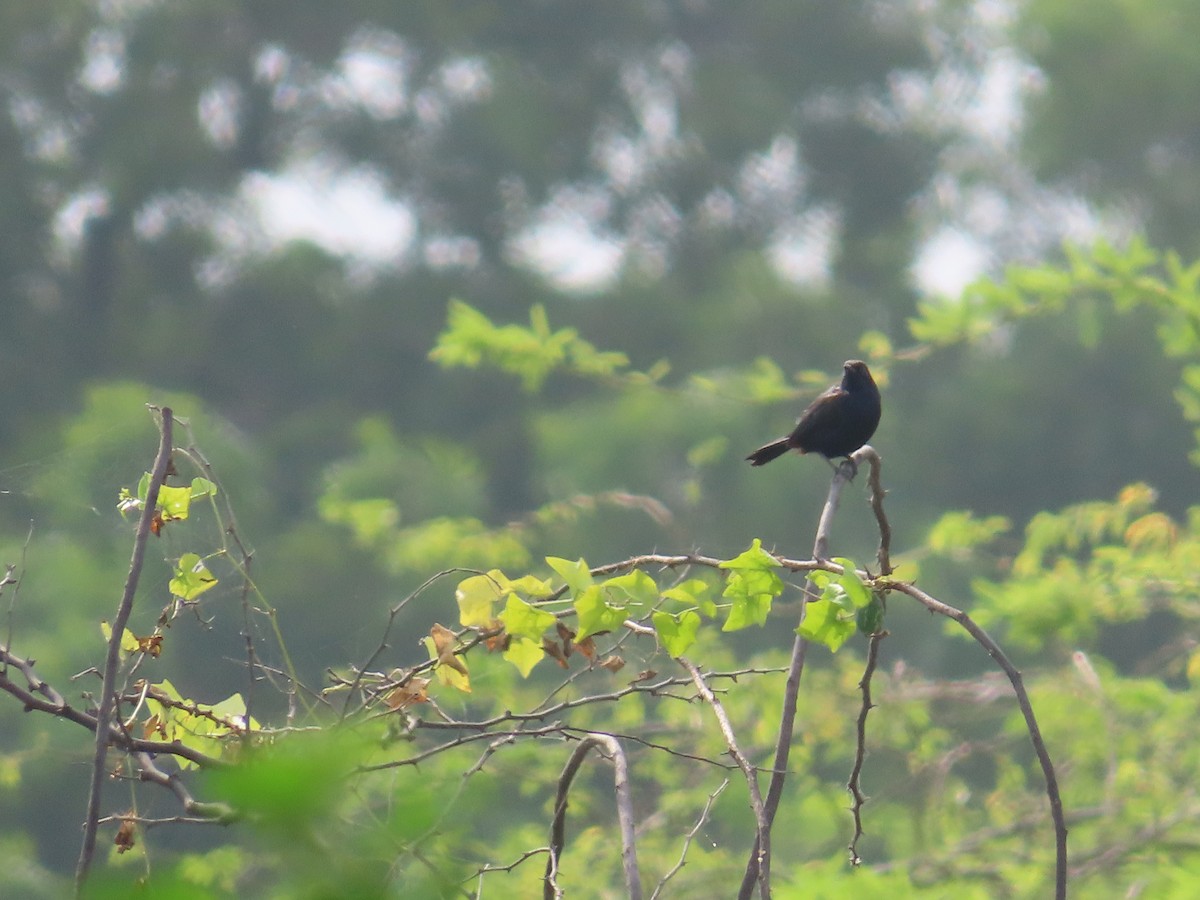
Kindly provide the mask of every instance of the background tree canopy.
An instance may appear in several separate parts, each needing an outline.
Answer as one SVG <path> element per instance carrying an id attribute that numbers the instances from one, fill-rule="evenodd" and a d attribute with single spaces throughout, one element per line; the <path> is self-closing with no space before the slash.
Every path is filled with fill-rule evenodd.
<path id="1" fill-rule="evenodd" d="M 257 720 L 323 725 L 320 694 L 373 654 L 396 606 L 389 645 L 371 664 L 382 672 L 422 663 L 433 623 L 461 626 L 452 578 L 415 592 L 440 570 L 459 568 L 565 583 L 547 557 L 599 565 L 653 552 L 735 558 L 755 540 L 789 558 L 806 556 L 831 473 L 808 457 L 753 471 L 741 457 L 785 429 L 849 357 L 867 358 L 884 392 L 884 418 L 873 442 L 883 459 L 896 577 L 969 612 L 1006 646 L 1027 679 L 1064 787 L 1078 896 L 1194 896 L 1196 589 L 1200 318 L 1195 10 L 1189 2 L 775 2 L 752 4 L 637 2 L 174 3 L 13 0 L 0 7 L 0 305 L 0 546 L 21 580 L 4 588 L 3 644 L 80 705 L 101 689 L 93 674 L 128 566 L 131 525 L 116 506 L 151 464 L 156 431 L 144 404 L 168 404 L 187 425 L 175 438 L 200 478 L 219 473 L 218 495 L 193 482 L 195 512 L 154 538 L 130 632 L 163 630 L 162 656 L 140 662 L 137 676 L 209 704 L 249 691 L 243 635 L 256 635 L 265 671 L 313 693 L 262 690 L 250 699 Z M 1053 873 L 1045 795 L 1017 712 L 985 653 L 892 598 L 869 736 L 861 868 L 846 864 L 847 794 L 865 642 L 811 649 L 801 690 L 800 729 L 775 839 L 777 896 L 917 896 L 1046 896 Z M 483 748 L 386 771 L 387 781 L 342 792 L 330 771 L 389 745 L 397 758 L 430 737 L 370 719 L 370 727 L 199 785 L 264 814 L 256 825 L 153 827 L 104 867 L 119 892 L 140 876 L 219 894 L 271 889 L 291 897 L 327 877 L 372 895 L 531 896 L 545 860 L 482 876 L 545 843 L 564 751 L 522 742 L 463 779 Z M 75 863 L 90 749 L 58 721 L 0 702 L 0 859 L 27 896 L 61 896 Z M 741 782 L 644 745 L 634 760 L 649 890 L 673 864 L 708 797 L 713 806 L 667 896 L 739 880 L 754 829 Z M 473 663 L 471 697 L 434 682 L 447 716 L 478 716 L 621 688 L 646 671 L 679 676 L 673 650 L 631 640 L 622 674 L 591 666 L 574 683 L 533 649 L 528 679 L 498 658 Z M 608 773 L 572 790 L 566 888 L 577 896 L 621 896 Z M 588 724 L 715 759 L 725 748 L 699 703 L 664 703 L 635 691 Z M 802 605 L 791 588 L 760 629 L 699 632 L 690 655 L 714 673 L 784 666 Z M 755 764 L 769 769 L 782 680 L 778 673 L 722 694 Z M 858 481 L 844 494 L 832 554 L 875 566 L 875 523 Z M 288 824 L 353 820 L 362 828 L 313 872 Z M 283 786 L 322 783 L 301 810 L 248 794 L 269 770 Z M 218 583 L 199 588 L 180 565 L 199 540 Z M 404 798 L 386 816 L 361 797 L 375 791 Z M 176 814 L 164 791 L 145 815 Z M 158 619 L 169 597 L 179 598 L 168 628 Z"/>

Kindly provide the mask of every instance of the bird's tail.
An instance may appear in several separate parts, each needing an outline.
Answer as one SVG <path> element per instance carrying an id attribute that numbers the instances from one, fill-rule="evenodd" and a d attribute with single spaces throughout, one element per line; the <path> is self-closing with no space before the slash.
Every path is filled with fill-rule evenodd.
<path id="1" fill-rule="evenodd" d="M 750 461 L 752 466 L 761 466 L 785 454 L 789 448 L 788 438 L 784 437 L 767 444 L 759 448 L 745 458 Z"/>

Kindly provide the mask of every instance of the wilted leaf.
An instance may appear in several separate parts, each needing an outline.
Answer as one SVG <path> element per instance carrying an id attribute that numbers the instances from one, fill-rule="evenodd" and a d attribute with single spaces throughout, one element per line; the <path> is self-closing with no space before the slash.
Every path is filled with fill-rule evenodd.
<path id="1" fill-rule="evenodd" d="M 398 686 L 386 694 L 383 699 L 385 704 L 394 711 L 406 709 L 416 704 L 426 702 L 428 698 L 427 690 L 430 680 L 422 677 L 414 677 L 405 684 Z"/>
<path id="2" fill-rule="evenodd" d="M 131 819 L 124 819 L 114 837 L 114 843 L 118 854 L 122 854 L 134 848 L 136 843 L 136 825 Z"/>
<path id="3" fill-rule="evenodd" d="M 465 662 L 455 654 L 457 639 L 452 631 L 439 624 L 435 623 L 431 628 L 430 633 L 435 652 L 434 656 L 440 665 L 445 665 L 465 675 L 467 671 Z"/>
<path id="4" fill-rule="evenodd" d="M 504 630 L 503 623 L 498 619 L 492 619 L 487 626 L 485 630 L 491 634 L 483 640 L 489 652 L 494 652 L 497 650 L 507 650 L 511 640 L 511 636 Z"/>
<path id="5" fill-rule="evenodd" d="M 564 656 L 569 657 L 573 651 L 574 645 L 575 632 L 559 620 L 556 624 L 556 631 L 562 643 L 563 652 Z"/>
<path id="6" fill-rule="evenodd" d="M 547 637 L 542 637 L 542 648 L 545 654 L 555 660 L 560 667 L 564 669 L 569 668 L 566 652 L 563 645 Z"/>
<path id="7" fill-rule="evenodd" d="M 134 636 L 138 651 L 148 654 L 152 657 L 158 658 L 161 653 L 163 638 L 162 634 L 156 634 L 143 637 L 141 636 Z"/>
<path id="8" fill-rule="evenodd" d="M 454 651 L 457 641 L 452 631 L 436 623 L 431 629 L 430 636 L 423 639 L 431 658 L 439 662 L 433 671 L 441 683 L 466 693 L 471 693 L 469 673 L 466 661 L 456 655 Z"/>

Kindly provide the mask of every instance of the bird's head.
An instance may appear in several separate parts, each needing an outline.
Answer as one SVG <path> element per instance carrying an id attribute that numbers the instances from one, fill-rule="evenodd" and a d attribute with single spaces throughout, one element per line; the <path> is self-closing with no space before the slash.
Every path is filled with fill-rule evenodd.
<path id="1" fill-rule="evenodd" d="M 858 360 L 847 360 L 843 366 L 844 373 L 842 383 L 843 389 L 850 390 L 871 386 L 874 382 L 868 367 L 865 362 Z"/>

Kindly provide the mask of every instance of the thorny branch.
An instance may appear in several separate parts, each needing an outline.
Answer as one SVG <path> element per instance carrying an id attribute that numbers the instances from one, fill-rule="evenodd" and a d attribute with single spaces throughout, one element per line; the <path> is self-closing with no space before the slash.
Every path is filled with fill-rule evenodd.
<path id="1" fill-rule="evenodd" d="M 866 722 L 869 712 L 873 707 L 871 695 L 871 680 L 877 665 L 879 645 L 883 638 L 887 636 L 886 632 L 877 631 L 869 636 L 867 660 L 862 678 L 859 685 L 862 693 L 862 703 L 856 725 L 856 752 L 852 770 L 847 783 L 847 788 L 854 800 L 851 807 L 854 823 L 854 833 L 848 848 L 851 866 L 858 866 L 861 862 L 857 848 L 859 839 L 864 835 L 861 812 L 867 798 L 861 790 L 860 778 L 866 755 Z"/>
<path id="2" fill-rule="evenodd" d="M 964 612 L 934 598 L 913 585 L 889 579 L 879 579 L 875 585 L 878 589 L 893 590 L 913 598 L 931 611 L 954 620 L 980 644 L 1000 667 L 1010 681 L 1046 782 L 1047 795 L 1054 827 L 1056 851 L 1055 900 L 1065 900 L 1068 880 L 1067 855 L 1067 829 L 1056 774 L 1020 673 L 990 636 Z"/>
<path id="3" fill-rule="evenodd" d="M 411 728 L 458 730 L 458 736 L 407 758 L 358 767 L 359 773 L 416 764 L 442 752 L 480 741 L 490 742 L 477 763 L 463 777 L 471 777 L 498 748 L 521 739 L 549 736 L 580 741 L 560 780 L 550 846 L 531 851 L 509 866 L 486 866 L 477 873 L 507 870 L 538 853 L 547 853 L 545 896 L 556 896 L 564 843 L 566 801 L 571 782 L 588 751 L 599 747 L 614 764 L 625 873 L 630 896 L 640 896 L 627 761 L 620 741 L 635 741 L 648 747 L 731 769 L 727 764 L 685 753 L 640 737 L 573 727 L 556 717 L 575 708 L 601 702 L 616 702 L 634 693 L 691 700 L 669 690 L 690 682 L 715 713 L 731 757 L 746 777 L 756 821 L 754 848 L 746 867 L 739 897 L 748 898 L 757 886 L 762 897 L 770 897 L 770 833 L 786 779 L 807 641 L 797 636 L 788 666 L 776 745 L 766 794 L 759 793 L 758 770 L 741 751 L 721 702 L 709 684 L 714 679 L 784 670 L 751 669 L 702 675 L 697 667 L 681 659 L 691 677 L 634 682 L 624 688 L 550 704 L 558 688 L 529 713 L 509 711 L 478 721 L 413 721 Z M 138 741 L 116 721 L 118 645 L 135 595 L 150 522 L 170 458 L 172 413 L 163 408 L 162 440 L 136 535 L 129 574 L 110 640 L 98 711 L 76 709 L 36 674 L 33 660 L 24 660 L 0 644 L 0 688 L 20 701 L 27 710 L 40 710 L 82 725 L 97 733 L 93 784 L 76 882 L 81 889 L 93 856 L 106 749 L 111 745 L 126 751 L 139 779 L 171 790 L 184 808 L 185 815 L 142 822 L 146 825 L 171 822 L 233 821 L 237 813 L 221 804 L 201 803 L 193 798 L 177 774 L 165 773 L 155 762 L 155 754 L 171 754 L 208 766 L 223 764 L 177 742 Z M 780 567 L 796 573 L 843 572 L 829 557 L 830 531 L 841 493 L 860 463 L 868 462 L 870 502 L 879 528 L 878 575 L 863 570 L 857 574 L 875 590 L 900 592 L 959 623 L 997 662 L 1012 685 L 1045 776 L 1056 835 L 1056 897 L 1066 897 L 1066 827 L 1055 774 L 1019 674 L 987 634 L 966 615 L 910 585 L 891 579 L 890 526 L 884 511 L 880 457 L 866 445 L 835 472 L 817 530 L 811 560 L 776 557 Z M 348 693 L 337 719 L 346 718 L 356 697 L 369 710 L 385 691 L 430 670 L 438 661 L 430 659 L 391 677 L 369 670 L 388 647 L 388 636 L 401 610 L 436 581 L 458 569 L 437 573 L 391 609 L 385 633 L 367 661 L 339 684 Z M 882 634 L 872 636 L 863 681 L 855 764 L 847 786 L 852 795 L 855 832 L 849 847 L 852 861 L 857 862 L 857 843 L 863 833 L 861 811 L 865 801 L 859 783 L 865 755 L 865 722 L 871 706 L 870 683 Z M 719 568 L 721 560 L 696 553 L 668 555 L 651 552 L 593 568 L 593 577 L 652 567 L 686 572 L 690 567 Z M 684 864 L 689 845 L 705 821 L 724 784 L 714 792 L 685 841 L 680 860 L 658 883 L 655 897 Z M 491 636 L 482 630 L 462 630 L 456 653 L 465 654 Z M 257 660 L 247 623 L 247 658 L 252 680 L 256 668 L 268 675 L 284 675 Z M 626 620 L 622 638 L 655 634 L 642 621 Z M 250 552 L 242 548 L 241 561 L 248 591 Z M 0 587 L 17 583 L 11 566 Z M 287 674 L 293 695 L 299 687 L 289 665 Z M 810 580 L 804 587 L 809 600 L 816 592 Z M 561 600 L 568 588 L 562 587 L 549 600 Z M 509 723 L 517 726 L 506 731 L 496 728 Z M 125 820 L 118 814 L 102 821 Z"/>
<path id="4" fill-rule="evenodd" d="M 730 755 L 742 771 L 746 779 L 756 824 L 756 846 L 759 850 L 758 859 L 758 884 L 761 897 L 765 900 L 770 897 L 770 824 L 765 812 L 756 769 L 741 751 L 732 726 L 722 704 L 709 687 L 695 665 L 681 656 L 678 661 L 689 673 L 701 696 L 713 710 Z"/>
<path id="5" fill-rule="evenodd" d="M 871 467 L 869 484 L 874 496 L 872 501 L 881 529 L 881 542 L 879 556 L 882 566 L 887 564 L 890 540 L 890 531 L 882 506 L 883 491 L 879 474 L 882 459 L 870 445 L 864 445 L 846 462 L 837 468 L 818 525 L 813 552 L 815 565 L 808 569 L 831 568 L 834 564 L 822 562 L 828 559 L 829 538 L 833 517 L 839 503 L 842 488 L 853 476 L 862 460 L 869 462 Z M 808 641 L 798 634 L 794 641 L 786 681 L 774 758 L 774 770 L 769 784 L 764 808 L 767 830 L 770 830 L 782 796 L 795 724 L 795 716 Z M 744 873 L 738 896 L 740 900 L 748 900 L 756 882 L 760 881 L 760 857 L 765 856 L 757 838 Z M 815 586 L 809 578 L 804 589 L 806 599 L 816 596 Z M 795 571 L 803 570 L 782 560 L 781 564 Z M 805 603 L 802 607 L 801 618 L 803 622 Z M 768 891 L 770 882 L 764 882 Z"/>
<path id="6" fill-rule="evenodd" d="M 729 779 L 724 779 L 720 785 L 710 794 L 695 824 L 686 834 L 679 858 L 675 865 L 663 875 L 651 896 L 650 900 L 657 900 L 667 883 L 684 867 L 689 849 L 693 840 L 707 821 L 716 800 L 729 784 Z"/>

